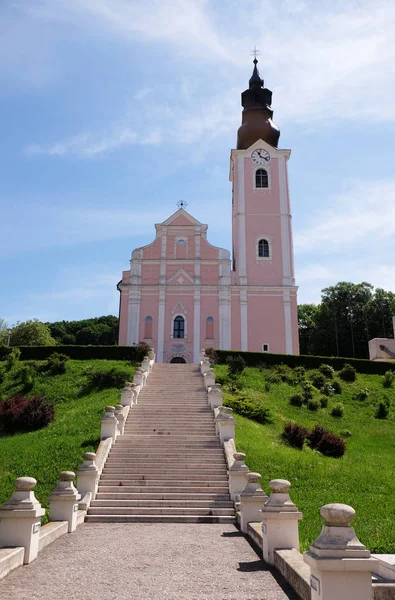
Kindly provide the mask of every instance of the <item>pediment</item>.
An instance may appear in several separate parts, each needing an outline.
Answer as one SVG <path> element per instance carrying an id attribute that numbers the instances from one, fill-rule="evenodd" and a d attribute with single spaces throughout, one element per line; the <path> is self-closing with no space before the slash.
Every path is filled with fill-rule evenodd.
<path id="1" fill-rule="evenodd" d="M 183 269 L 181 268 L 167 280 L 167 284 L 168 284 L 172 283 L 173 285 L 177 284 L 178 285 L 188 285 L 192 283 L 193 285 L 194 281 L 193 278 Z"/>
<path id="2" fill-rule="evenodd" d="M 181 301 L 178 301 L 175 305 L 171 311 L 172 314 L 183 314 L 187 315 L 188 311 L 188 310 L 183 304 Z"/>
<path id="3" fill-rule="evenodd" d="M 162 223 L 160 224 L 163 225 L 200 225 L 202 224 L 186 211 L 184 209 L 180 209 L 177 211 Z"/>

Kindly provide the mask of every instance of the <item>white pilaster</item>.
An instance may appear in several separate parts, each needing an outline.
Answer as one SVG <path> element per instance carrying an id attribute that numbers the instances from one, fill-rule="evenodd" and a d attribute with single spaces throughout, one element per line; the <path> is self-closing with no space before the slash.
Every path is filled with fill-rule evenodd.
<path id="1" fill-rule="evenodd" d="M 230 287 L 221 287 L 219 294 L 219 349 L 223 349 L 227 350 L 231 349 L 231 298 Z"/>
<path id="2" fill-rule="evenodd" d="M 128 328 L 127 345 L 131 345 L 139 343 L 139 328 L 140 306 L 140 288 L 136 286 L 132 286 L 130 289 L 129 299 L 128 314 Z"/>
<path id="3" fill-rule="evenodd" d="M 283 291 L 284 314 L 285 332 L 285 336 L 286 354 L 293 354 L 292 333 L 291 305 L 290 294 L 289 291 Z"/>
<path id="4" fill-rule="evenodd" d="M 240 312 L 241 334 L 241 351 L 248 351 L 248 324 L 247 301 L 247 290 L 240 290 Z"/>
<path id="5" fill-rule="evenodd" d="M 200 289 L 195 289 L 194 294 L 194 332 L 193 357 L 193 361 L 195 364 L 199 364 L 200 348 Z"/>
<path id="6" fill-rule="evenodd" d="M 290 222 L 289 205 L 287 195 L 286 161 L 285 156 L 278 157 L 279 175 L 279 186 L 281 222 L 281 241 L 282 255 L 283 277 L 283 285 L 292 285 L 292 276 L 291 237 Z"/>
<path id="7" fill-rule="evenodd" d="M 240 155 L 237 157 L 238 171 L 238 188 L 237 209 L 238 231 L 238 251 L 239 249 L 238 257 L 238 269 L 241 285 L 247 285 L 247 271 L 246 248 L 246 227 L 245 204 L 245 180 L 244 159 L 244 155 Z"/>
<path id="8" fill-rule="evenodd" d="M 157 363 L 163 363 L 164 341 L 165 314 L 165 289 L 161 289 L 159 292 L 159 299 L 158 322 L 158 333 L 157 337 L 158 341 L 157 352 Z"/>

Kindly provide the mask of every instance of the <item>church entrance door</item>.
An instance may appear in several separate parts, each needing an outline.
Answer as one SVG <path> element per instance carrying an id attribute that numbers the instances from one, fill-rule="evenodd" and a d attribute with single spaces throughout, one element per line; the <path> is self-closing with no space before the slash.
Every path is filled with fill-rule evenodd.
<path id="1" fill-rule="evenodd" d="M 171 363 L 181 363 L 185 364 L 186 362 L 186 360 L 182 357 L 173 357 L 170 362 Z"/>

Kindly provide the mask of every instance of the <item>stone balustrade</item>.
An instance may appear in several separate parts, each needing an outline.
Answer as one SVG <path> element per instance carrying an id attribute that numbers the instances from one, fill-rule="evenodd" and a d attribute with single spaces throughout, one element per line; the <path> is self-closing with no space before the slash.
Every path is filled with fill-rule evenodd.
<path id="1" fill-rule="evenodd" d="M 120 404 L 119 404 L 115 406 L 114 415 L 118 421 L 117 426 L 117 435 L 123 435 L 124 433 L 125 422 L 124 407 Z"/>
<path id="2" fill-rule="evenodd" d="M 233 464 L 229 467 L 229 488 L 231 499 L 235 501 L 235 502 L 239 502 L 241 492 L 245 489 L 247 482 L 246 476 L 249 471 L 247 466 L 244 461 L 246 454 L 237 452 L 233 454 L 234 460 Z"/>
<path id="3" fill-rule="evenodd" d="M 223 393 L 220 384 L 214 383 L 216 384 L 214 384 L 208 388 L 208 402 L 212 409 L 214 409 L 222 405 L 223 399 Z"/>
<path id="4" fill-rule="evenodd" d="M 84 461 L 77 471 L 77 488 L 82 498 L 87 494 L 90 494 L 92 500 L 96 496 L 99 477 L 99 470 L 96 464 L 96 453 L 90 452 L 86 452 L 84 455 Z"/>
<path id="5" fill-rule="evenodd" d="M 115 441 L 117 435 L 118 429 L 118 421 L 115 415 L 115 406 L 108 406 L 105 408 L 105 412 L 101 420 L 101 429 L 100 438 L 101 440 L 112 437 Z"/>
<path id="6" fill-rule="evenodd" d="M 211 369 L 211 366 L 209 358 L 205 356 L 202 361 L 200 369 L 203 376 Z"/>
<path id="7" fill-rule="evenodd" d="M 264 490 L 261 488 L 260 484 L 261 474 L 254 472 L 247 472 L 245 476 L 247 483 L 246 485 L 240 494 L 240 528 L 243 533 L 247 533 L 248 525 L 249 522 L 254 522 L 260 520 L 261 514 L 261 510 L 265 502 L 268 498 Z"/>
<path id="8" fill-rule="evenodd" d="M 216 430 L 222 444 L 226 441 L 235 437 L 235 426 L 236 422 L 232 415 L 233 411 L 230 407 L 220 406 L 216 409 L 217 415 L 215 418 L 215 422 Z"/>
<path id="9" fill-rule="evenodd" d="M 73 481 L 75 478 L 75 473 L 70 471 L 64 471 L 60 473 L 60 481 L 53 491 L 51 493 L 49 497 L 50 505 L 49 521 L 67 521 L 68 525 L 68 533 L 75 531 L 77 524 L 78 501 L 80 498 L 78 491 L 74 486 Z"/>
<path id="10" fill-rule="evenodd" d="M 204 375 L 204 384 L 207 390 L 215 384 L 215 375 L 213 370 L 212 369 L 208 369 Z"/>

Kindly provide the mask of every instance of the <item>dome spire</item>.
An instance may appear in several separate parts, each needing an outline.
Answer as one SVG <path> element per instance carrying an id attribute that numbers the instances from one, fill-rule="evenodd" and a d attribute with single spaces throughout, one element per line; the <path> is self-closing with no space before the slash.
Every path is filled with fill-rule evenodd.
<path id="1" fill-rule="evenodd" d="M 262 87 L 264 83 L 260 76 L 259 71 L 257 67 L 258 61 L 256 57 L 255 57 L 253 61 L 254 65 L 253 72 L 251 77 L 249 81 L 249 87 L 257 86 Z"/>

